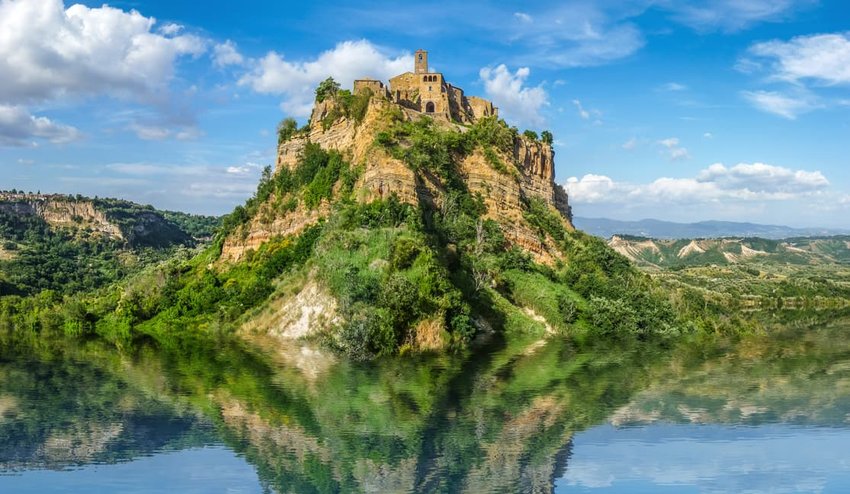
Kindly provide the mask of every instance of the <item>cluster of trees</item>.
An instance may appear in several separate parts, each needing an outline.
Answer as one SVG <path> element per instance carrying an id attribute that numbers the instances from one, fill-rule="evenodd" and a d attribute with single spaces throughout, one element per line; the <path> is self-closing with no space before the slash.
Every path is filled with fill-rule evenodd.
<path id="1" fill-rule="evenodd" d="M 105 237 L 91 236 L 84 238 L 67 229 L 54 229 L 39 217 L 0 211 L 0 236 L 5 250 L 14 252 L 11 258 L 0 262 L 0 295 L 31 295 L 48 289 L 64 294 L 93 290 L 121 279 L 145 265 L 164 259 L 174 251 L 147 248 L 128 251 L 122 243 Z"/>

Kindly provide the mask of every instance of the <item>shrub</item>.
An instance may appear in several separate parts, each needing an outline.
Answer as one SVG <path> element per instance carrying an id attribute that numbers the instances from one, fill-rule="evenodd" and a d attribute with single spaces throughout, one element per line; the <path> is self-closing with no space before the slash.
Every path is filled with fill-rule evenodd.
<path id="1" fill-rule="evenodd" d="M 282 144 L 282 143 L 291 139 L 294 134 L 298 131 L 297 122 L 293 118 L 287 117 L 280 122 L 277 128 L 278 140 L 278 145 Z"/>
<path id="2" fill-rule="evenodd" d="M 318 86 L 315 91 L 316 99 L 317 102 L 322 102 L 326 99 L 330 98 L 336 95 L 337 91 L 340 89 L 340 85 L 332 77 L 328 77 L 328 78 L 321 82 Z"/>
<path id="3" fill-rule="evenodd" d="M 579 315 L 579 308 L 573 299 L 563 294 L 558 294 L 557 297 L 558 309 L 563 319 L 566 324 L 571 324 L 577 320 Z"/>
<path id="4" fill-rule="evenodd" d="M 554 140 L 553 135 L 550 131 L 546 130 L 541 132 L 541 141 L 546 144 L 551 145 L 549 146 L 553 145 Z"/>
<path id="5" fill-rule="evenodd" d="M 609 336 L 636 335 L 638 332 L 637 319 L 637 315 L 632 307 L 620 299 L 610 299 L 606 297 L 591 296 L 589 303 L 589 312 L 590 318 L 594 331 L 602 335 Z"/>
<path id="6" fill-rule="evenodd" d="M 539 139 L 538 135 L 535 131 L 531 130 L 526 130 L 523 132 L 523 136 L 531 140 L 536 141 Z"/>
<path id="7" fill-rule="evenodd" d="M 420 252 L 420 248 L 418 244 L 414 239 L 407 237 L 399 237 L 392 243 L 390 258 L 390 263 L 393 269 L 398 270 L 406 269 L 410 267 Z"/>
<path id="8" fill-rule="evenodd" d="M 392 321 L 396 328 L 403 331 L 418 315 L 418 291 L 416 286 L 404 276 L 399 273 L 392 273 L 385 281 L 382 285 L 378 299 L 379 305 L 386 309 Z"/>

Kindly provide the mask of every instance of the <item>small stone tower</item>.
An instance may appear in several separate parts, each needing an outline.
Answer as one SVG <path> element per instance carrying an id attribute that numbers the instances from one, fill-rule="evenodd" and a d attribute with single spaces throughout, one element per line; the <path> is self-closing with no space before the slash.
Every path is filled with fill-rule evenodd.
<path id="1" fill-rule="evenodd" d="M 415 74 L 425 74 L 429 72 L 428 63 L 428 52 L 420 49 L 415 52 Z"/>

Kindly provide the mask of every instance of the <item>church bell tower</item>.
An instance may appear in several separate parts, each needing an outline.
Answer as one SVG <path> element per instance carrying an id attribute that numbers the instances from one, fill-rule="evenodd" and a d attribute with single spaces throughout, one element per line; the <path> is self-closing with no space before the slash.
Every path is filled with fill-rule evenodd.
<path id="1" fill-rule="evenodd" d="M 414 74 L 424 74 L 429 72 L 428 67 L 428 52 L 420 49 L 415 52 L 415 67 Z"/>

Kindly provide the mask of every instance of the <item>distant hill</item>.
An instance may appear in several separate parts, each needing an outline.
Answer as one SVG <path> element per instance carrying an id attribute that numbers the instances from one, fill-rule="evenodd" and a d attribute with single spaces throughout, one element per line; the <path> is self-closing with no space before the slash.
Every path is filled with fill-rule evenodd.
<path id="1" fill-rule="evenodd" d="M 192 247 L 199 241 L 209 238 L 219 223 L 219 218 L 156 210 L 152 207 L 118 199 L 103 199 L 55 194 L 29 194 L 16 191 L 0 191 L 0 296 L 14 294 L 25 295 L 48 289 L 64 293 L 95 289 L 168 257 L 182 247 Z"/>
<path id="2" fill-rule="evenodd" d="M 850 234 L 850 230 L 819 228 L 795 228 L 777 225 L 764 225 L 751 223 L 718 221 L 705 221 L 693 223 L 680 223 L 651 219 L 647 219 L 636 221 L 622 221 L 603 218 L 590 218 L 574 217 L 574 223 L 577 228 L 594 235 L 608 239 L 615 235 L 629 235 L 665 239 L 713 238 L 732 237 L 756 237 L 772 239 L 779 239 L 795 237 L 806 237 L 840 235 Z"/>
<path id="3" fill-rule="evenodd" d="M 609 246 L 642 267 L 661 268 L 680 268 L 692 266 L 711 265 L 748 264 L 756 263 L 789 265 L 846 264 L 850 263 L 850 236 L 812 237 L 798 237 L 781 240 L 758 238 L 687 239 L 653 239 L 645 237 L 625 235 L 615 235 L 608 242 Z"/>

